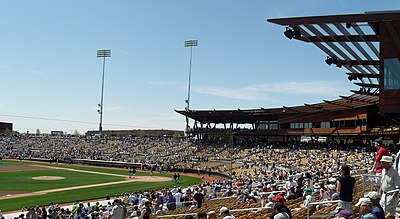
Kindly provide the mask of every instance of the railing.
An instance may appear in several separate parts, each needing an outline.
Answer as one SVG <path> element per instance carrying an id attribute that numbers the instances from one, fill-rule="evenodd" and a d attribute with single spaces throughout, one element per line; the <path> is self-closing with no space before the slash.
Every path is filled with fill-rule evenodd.
<path id="1" fill-rule="evenodd" d="M 185 209 L 183 208 L 187 209 L 185 208 L 189 209 L 192 206 L 193 202 L 194 201 L 184 201 L 180 202 L 175 202 L 177 210 L 178 208 L 181 209 Z M 228 196 L 230 197 L 222 197 L 211 199 L 209 200 L 219 200 L 232 198 L 232 196 Z M 185 204 L 190 204 L 189 206 L 185 206 Z M 218 206 L 214 204 L 213 204 L 213 206 Z M 223 205 L 227 203 L 222 203 L 224 204 L 220 204 Z"/>
<path id="2" fill-rule="evenodd" d="M 269 207 L 260 207 L 258 208 L 250 208 L 240 209 L 236 209 L 230 210 L 230 212 L 234 212 L 249 211 L 256 211 L 266 209 L 273 209 Z"/>
<path id="3" fill-rule="evenodd" d="M 182 214 L 168 215 L 156 216 L 156 218 L 165 218 L 174 217 L 178 217 L 183 216 L 183 217 L 187 215 L 194 215 L 194 216 L 198 213 L 184 213 L 186 214 Z"/>
<path id="4" fill-rule="evenodd" d="M 273 209 L 271 208 L 262 207 L 258 208 L 250 208 L 240 209 L 236 209 L 230 210 L 230 212 L 234 212 L 249 211 L 256 211 L 266 209 Z M 178 214 L 170 215 L 156 216 L 156 218 L 163 218 L 176 217 L 190 215 L 196 215 L 196 213 L 187 213 L 183 214 Z"/>
<path id="5" fill-rule="evenodd" d="M 387 195 L 390 194 L 397 192 L 399 192 L 400 191 L 399 187 L 398 189 L 391 190 L 387 192 L 385 192 L 384 207 L 385 213 L 386 215 L 386 207 L 387 199 Z"/>
<path id="6" fill-rule="evenodd" d="M 320 217 L 335 216 L 332 214 L 324 214 L 314 215 L 310 215 L 310 206 L 314 205 L 325 204 L 334 203 L 338 203 L 339 201 L 340 200 L 337 200 L 333 201 L 328 201 L 316 202 L 312 202 L 308 204 L 307 209 L 307 219 Z"/>
<path id="7" fill-rule="evenodd" d="M 376 185 L 374 186 L 379 187 L 381 184 L 381 180 L 380 180 L 382 176 L 370 174 L 362 174 L 362 180 L 363 184 L 362 197 L 365 193 L 365 192 L 367 185 Z"/>

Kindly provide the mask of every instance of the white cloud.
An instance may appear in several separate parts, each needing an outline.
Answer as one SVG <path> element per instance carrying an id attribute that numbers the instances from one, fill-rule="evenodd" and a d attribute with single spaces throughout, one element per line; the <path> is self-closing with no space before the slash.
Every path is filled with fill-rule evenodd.
<path id="1" fill-rule="evenodd" d="M 280 102 L 280 95 L 289 95 L 294 96 L 299 95 L 326 98 L 330 98 L 344 93 L 348 93 L 349 87 L 344 86 L 342 82 L 334 81 L 307 81 L 305 82 L 279 82 L 259 84 L 233 88 L 218 86 L 210 86 L 204 85 L 196 86 L 192 86 L 192 92 L 226 98 L 251 101 L 263 101 Z M 163 87 L 169 87 L 172 89 L 176 89 L 180 90 L 184 89 L 183 85 L 177 82 L 169 81 L 151 81 L 150 84 L 154 86 Z"/>
<path id="2" fill-rule="evenodd" d="M 349 89 L 343 86 L 337 86 L 342 83 L 331 81 L 311 81 L 309 82 L 280 82 L 267 84 L 261 84 L 253 85 L 245 87 L 231 88 L 220 87 L 210 86 L 197 86 L 193 88 L 193 91 L 200 93 L 216 96 L 234 99 L 246 100 L 253 101 L 271 101 L 276 102 L 280 100 L 272 97 L 279 97 L 279 94 L 294 95 L 304 95 L 324 98 L 329 97 L 336 96 L 342 93 L 346 93 Z"/>
<path id="3" fill-rule="evenodd" d="M 256 91 L 245 88 L 233 88 L 235 89 L 229 88 L 210 86 L 195 86 L 197 87 L 193 87 L 193 91 L 199 93 L 205 94 L 222 97 L 234 99 L 244 100 L 259 101 L 264 101 L 268 100 L 271 101 L 275 101 L 274 99 L 260 93 Z"/>
<path id="4" fill-rule="evenodd" d="M 309 81 L 307 82 L 281 82 L 277 83 L 254 85 L 247 88 L 251 90 L 264 93 L 279 93 L 299 95 L 303 95 L 320 96 L 322 97 L 327 96 L 331 96 L 332 94 L 337 95 L 349 89 L 343 86 L 337 86 L 344 83 L 332 81 Z"/>

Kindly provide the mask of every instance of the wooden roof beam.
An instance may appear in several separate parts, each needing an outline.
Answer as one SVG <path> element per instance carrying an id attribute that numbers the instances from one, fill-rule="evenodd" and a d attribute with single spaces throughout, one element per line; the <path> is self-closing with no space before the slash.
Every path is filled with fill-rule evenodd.
<path id="1" fill-rule="evenodd" d="M 349 73 L 345 73 L 350 76 L 351 75 L 357 77 L 358 79 L 361 78 L 375 78 L 379 79 L 380 77 L 380 75 L 378 74 L 361 73 L 356 73 L 348 72 Z"/>
<path id="2" fill-rule="evenodd" d="M 374 96 L 379 96 L 379 93 L 377 92 L 372 92 L 374 93 L 358 90 L 349 90 L 355 94 L 365 95 Z"/>
<path id="3" fill-rule="evenodd" d="M 290 107 L 284 106 L 282 107 L 286 110 L 288 110 L 298 113 L 302 113 L 302 111 L 296 110 Z"/>
<path id="4" fill-rule="evenodd" d="M 338 97 L 342 97 L 341 98 L 351 102 L 354 101 L 368 103 L 372 103 L 379 102 L 379 100 L 372 100 L 357 98 L 358 97 L 342 96 L 341 95 Z"/>
<path id="5" fill-rule="evenodd" d="M 323 100 L 324 102 L 328 104 L 335 105 L 347 108 L 355 108 L 353 107 L 348 105 L 340 104 L 336 102 L 325 100 Z"/>
<path id="6" fill-rule="evenodd" d="M 311 104 L 304 103 L 304 106 L 306 106 L 314 109 L 326 111 L 325 110 L 319 103 L 318 105 L 314 104 L 313 105 Z"/>
<path id="7" fill-rule="evenodd" d="M 354 82 L 356 83 L 352 83 L 361 87 L 368 88 L 378 88 L 381 86 L 378 84 L 374 84 L 362 83 Z"/>
<path id="8" fill-rule="evenodd" d="M 378 36 L 374 35 L 366 35 L 362 36 L 356 35 L 347 35 L 349 36 L 341 35 L 338 35 L 334 36 L 313 36 L 303 37 L 309 42 L 379 42 L 379 40 Z"/>
<path id="9" fill-rule="evenodd" d="M 269 22 L 281 25 L 293 25 L 310 24 L 333 23 L 343 23 L 366 22 L 378 22 L 384 20 L 400 20 L 400 13 L 381 13 L 377 12 L 377 13 L 350 14 L 344 15 L 330 15 L 322 16 L 300 17 L 285 18 L 267 19 L 268 23 Z"/>
<path id="10" fill-rule="evenodd" d="M 334 61 L 336 62 L 332 64 L 334 64 L 341 65 L 356 66 L 360 65 L 365 66 L 371 65 L 369 66 L 378 66 L 380 65 L 380 61 L 378 60 L 347 60 L 339 59 L 336 57 L 328 57 L 328 59 L 331 58 L 333 62 Z"/>

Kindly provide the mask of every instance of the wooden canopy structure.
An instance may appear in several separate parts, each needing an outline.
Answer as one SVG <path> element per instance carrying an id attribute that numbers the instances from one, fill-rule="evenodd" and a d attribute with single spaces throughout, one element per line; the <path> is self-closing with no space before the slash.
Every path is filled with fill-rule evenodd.
<path id="1" fill-rule="evenodd" d="M 400 58 L 400 11 L 385 11 L 381 12 L 366 12 L 362 14 L 338 15 L 306 17 L 286 18 L 269 19 L 266 21 L 284 26 L 286 29 L 284 35 L 290 39 L 294 39 L 314 44 L 328 55 L 325 61 L 328 65 L 333 65 L 347 70 L 348 79 L 358 86 L 359 90 L 350 90 L 356 94 L 361 94 L 375 96 L 379 96 L 380 112 L 388 114 L 395 118 L 400 118 L 399 114 L 400 110 L 400 80 L 399 65 L 394 67 L 394 73 L 390 71 L 389 64 L 391 59 L 398 63 Z"/>
<path id="2" fill-rule="evenodd" d="M 324 100 L 320 103 L 289 107 L 252 109 L 222 110 L 175 110 L 179 113 L 194 120 L 194 126 L 186 131 L 189 133 L 198 134 L 219 130 L 216 125 L 223 125 L 223 130 L 232 130 L 228 133 L 260 133 L 268 135 L 288 135 L 363 136 L 395 135 L 398 139 L 400 132 L 400 16 L 400 11 L 391 11 L 387 12 L 368 12 L 361 14 L 338 15 L 270 19 L 266 21 L 286 27 L 283 33 L 287 38 L 313 44 L 322 50 L 327 56 L 325 61 L 328 65 L 346 69 L 345 75 L 360 89 L 351 90 L 353 94 L 349 96 L 338 96 L 341 98 L 334 100 Z M 238 128 L 240 124 L 249 124 L 251 128 L 244 130 Z"/>

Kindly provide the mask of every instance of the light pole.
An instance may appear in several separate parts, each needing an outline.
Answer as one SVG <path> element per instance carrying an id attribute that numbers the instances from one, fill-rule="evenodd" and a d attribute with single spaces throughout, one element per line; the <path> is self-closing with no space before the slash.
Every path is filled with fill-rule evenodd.
<path id="1" fill-rule="evenodd" d="M 105 58 L 107 57 L 111 57 L 111 50 L 109 49 L 100 49 L 102 50 L 97 50 L 97 58 L 103 58 L 102 78 L 101 95 L 101 100 L 99 104 L 97 105 L 101 108 L 97 110 L 100 115 L 99 130 L 99 135 L 101 139 L 102 135 L 102 126 L 103 108 L 103 104 L 104 88 L 104 84 L 105 66 Z"/>
<path id="2" fill-rule="evenodd" d="M 190 110 L 190 102 L 191 84 L 191 76 L 192 56 L 192 52 L 193 46 L 198 46 L 198 40 L 185 40 L 185 42 L 184 46 L 186 47 L 190 47 L 190 54 L 189 71 L 188 88 L 188 95 L 186 100 L 185 101 L 187 105 L 185 110 L 188 111 Z M 186 130 L 189 131 L 189 123 L 187 115 L 186 118 Z"/>

